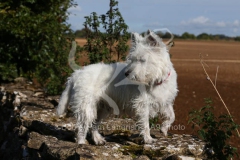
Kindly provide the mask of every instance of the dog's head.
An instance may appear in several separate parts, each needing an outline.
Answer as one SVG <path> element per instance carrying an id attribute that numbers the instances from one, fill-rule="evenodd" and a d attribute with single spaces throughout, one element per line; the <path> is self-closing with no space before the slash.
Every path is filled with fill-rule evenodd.
<path id="1" fill-rule="evenodd" d="M 172 65 L 170 61 L 170 58 L 167 47 L 163 42 L 161 38 L 153 32 L 149 30 L 144 36 L 141 35 L 137 33 L 132 33 L 131 38 L 131 44 L 132 44 L 129 55 L 127 57 L 127 61 L 129 64 L 125 72 L 126 77 L 130 79 L 131 80 L 140 82 L 146 84 L 151 84 L 155 82 L 156 81 L 161 81 L 163 77 L 165 74 L 167 75 L 169 71 L 169 66 Z"/>

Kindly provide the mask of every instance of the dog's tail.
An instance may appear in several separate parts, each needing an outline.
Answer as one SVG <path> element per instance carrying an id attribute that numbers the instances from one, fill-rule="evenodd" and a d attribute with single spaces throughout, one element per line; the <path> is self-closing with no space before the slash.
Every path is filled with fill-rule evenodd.
<path id="1" fill-rule="evenodd" d="M 56 112 L 59 116 L 64 114 L 66 110 L 70 100 L 71 93 L 70 93 L 72 89 L 73 85 L 71 77 L 69 78 L 68 79 L 68 80 L 66 84 L 66 87 L 61 96 L 59 102 Z"/>
<path id="2" fill-rule="evenodd" d="M 80 69 L 81 69 L 81 65 L 80 67 L 79 65 L 75 63 L 75 55 L 77 47 L 76 41 L 72 41 L 72 47 L 69 53 L 68 61 L 69 65 L 73 71 Z"/>

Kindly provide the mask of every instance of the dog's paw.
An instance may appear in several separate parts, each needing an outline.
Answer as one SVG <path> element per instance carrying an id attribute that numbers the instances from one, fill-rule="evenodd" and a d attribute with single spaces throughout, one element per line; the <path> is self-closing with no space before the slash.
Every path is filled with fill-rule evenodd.
<path id="1" fill-rule="evenodd" d="M 99 140 L 95 141 L 95 144 L 98 145 L 105 145 L 106 141 L 103 137 L 101 140 Z"/>
<path id="2" fill-rule="evenodd" d="M 152 138 L 148 138 L 144 139 L 144 143 L 147 144 L 151 144 L 156 142 L 158 140 L 156 139 L 155 139 L 151 137 Z"/>
<path id="3" fill-rule="evenodd" d="M 106 143 L 106 139 L 105 141 L 104 137 L 102 137 L 99 133 L 95 131 L 95 132 L 92 133 L 92 137 L 94 141 L 95 144 L 98 145 L 104 145 Z"/>
<path id="4" fill-rule="evenodd" d="M 164 135 L 166 137 L 167 136 L 168 128 L 166 127 L 161 127 L 161 131 Z"/>
<path id="5" fill-rule="evenodd" d="M 83 139 L 79 139 L 81 140 L 78 140 L 78 144 L 88 144 L 87 140 Z"/>

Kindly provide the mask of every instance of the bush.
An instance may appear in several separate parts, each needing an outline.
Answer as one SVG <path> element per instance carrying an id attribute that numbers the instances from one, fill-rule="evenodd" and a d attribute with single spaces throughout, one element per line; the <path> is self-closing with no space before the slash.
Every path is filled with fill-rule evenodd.
<path id="1" fill-rule="evenodd" d="M 117 62 L 121 59 L 125 59 L 125 53 L 127 52 L 128 48 L 127 42 L 130 37 L 130 35 L 127 31 L 128 26 L 125 23 L 123 18 L 120 13 L 118 8 L 115 7 L 118 5 L 118 2 L 114 0 L 110 0 L 110 2 L 109 7 L 110 7 L 109 11 L 105 14 L 98 16 L 96 12 L 91 13 L 91 15 L 85 17 L 86 21 L 84 23 L 85 31 L 84 29 L 87 40 L 87 44 L 83 47 L 83 51 L 87 52 L 90 63 L 90 64 L 100 62 L 102 61 L 108 63 L 114 62 L 113 57 L 114 54 L 118 55 L 117 56 Z M 106 32 L 101 32 L 100 30 L 104 30 Z"/>
<path id="2" fill-rule="evenodd" d="M 233 147 L 232 146 L 228 144 L 230 139 L 233 134 L 233 132 L 240 126 L 233 122 L 232 117 L 226 114 L 221 115 L 218 117 L 215 116 L 213 112 L 214 108 L 212 107 L 212 103 L 211 99 L 205 99 L 206 106 L 205 106 L 198 110 L 194 110 L 189 113 L 189 123 L 193 123 L 192 124 L 193 129 L 196 125 L 199 128 L 198 133 L 201 138 L 205 141 L 207 142 L 206 148 L 212 148 L 214 154 L 210 154 L 208 158 L 212 159 L 221 160 L 226 160 L 236 155 L 238 156 L 237 152 L 237 148 Z"/>
<path id="3" fill-rule="evenodd" d="M 37 77 L 40 84 L 47 89 L 48 94 L 57 94 L 61 90 L 61 86 L 65 81 L 70 71 L 69 67 L 67 65 L 67 59 L 71 44 L 72 37 L 69 36 L 71 32 L 70 26 L 66 22 L 68 16 L 67 9 L 73 5 L 74 7 L 73 0 L 45 0 L 41 1 L 35 0 L 20 0 L 16 1 L 12 0 L 3 0 L 0 4 L 0 33 L 2 38 L 0 40 L 0 67 L 0 74 L 4 73 L 4 75 L 25 76 L 31 79 Z M 9 67 L 15 67 L 17 74 L 12 74 Z"/>

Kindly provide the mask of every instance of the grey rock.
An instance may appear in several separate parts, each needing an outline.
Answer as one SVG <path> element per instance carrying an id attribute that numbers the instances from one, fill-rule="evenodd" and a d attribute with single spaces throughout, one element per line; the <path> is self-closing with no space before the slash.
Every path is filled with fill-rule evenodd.
<path id="1" fill-rule="evenodd" d="M 149 157 L 146 156 L 146 155 L 142 155 L 136 158 L 133 159 L 135 160 L 150 160 Z"/>
<path id="2" fill-rule="evenodd" d="M 42 91 L 34 93 L 33 97 L 45 97 L 45 93 Z"/>
<path id="3" fill-rule="evenodd" d="M 27 79 L 23 77 L 18 77 L 14 79 L 14 82 L 17 83 L 23 84 L 27 83 Z"/>
<path id="4" fill-rule="evenodd" d="M 52 160 L 56 159 L 60 160 L 71 159 L 93 159 L 100 160 L 105 159 L 110 160 L 115 159 L 119 160 L 132 159 L 131 156 L 121 154 L 123 153 L 116 148 L 116 143 L 109 143 L 104 146 L 86 145 L 78 145 L 75 143 L 59 140 L 56 138 L 51 136 L 47 136 L 41 135 L 35 132 L 31 132 L 29 138 L 28 144 L 28 148 L 33 152 L 40 149 L 42 150 L 37 153 L 39 153 L 41 158 L 46 159 L 52 159 Z"/>

